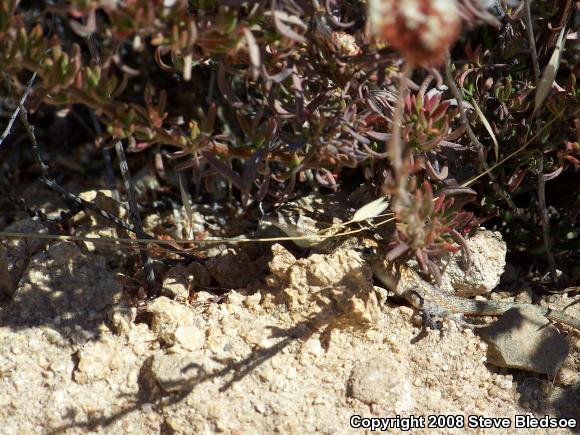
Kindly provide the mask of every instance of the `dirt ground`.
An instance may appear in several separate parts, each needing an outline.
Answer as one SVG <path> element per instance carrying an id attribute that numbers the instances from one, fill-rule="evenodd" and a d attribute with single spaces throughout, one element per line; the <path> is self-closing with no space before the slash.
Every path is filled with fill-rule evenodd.
<path id="1" fill-rule="evenodd" d="M 419 316 L 410 308 L 385 301 L 385 292 L 375 287 L 369 269 L 353 251 L 297 258 L 281 245 L 269 245 L 258 250 L 214 248 L 221 255 L 203 265 L 160 267 L 164 295 L 146 306 L 136 305 L 127 291 L 137 279 L 112 271 L 119 259 L 110 248 L 88 246 L 80 242 L 19 240 L 4 241 L 14 288 L 4 285 L 0 322 L 0 434 L 152 433 L 241 434 L 268 433 L 367 433 L 371 430 L 350 426 L 369 422 L 353 416 L 390 418 L 404 424 L 413 415 L 420 426 L 411 433 L 576 433 L 579 429 L 515 429 L 516 415 L 580 419 L 580 335 L 570 329 L 554 329 L 569 345 L 569 355 L 555 377 L 489 364 L 488 346 L 479 331 L 461 328 L 447 321 L 440 330 L 423 330 Z M 501 429 L 468 428 L 469 421 L 504 417 L 509 427 Z M 568 302 L 560 295 L 546 301 L 559 307 Z M 42 224 L 26 221 L 27 228 L 42 232 Z"/>

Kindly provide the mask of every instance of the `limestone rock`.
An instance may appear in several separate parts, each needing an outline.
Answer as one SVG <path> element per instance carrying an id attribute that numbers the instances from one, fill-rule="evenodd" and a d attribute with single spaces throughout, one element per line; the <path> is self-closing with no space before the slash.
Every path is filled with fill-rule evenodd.
<path id="1" fill-rule="evenodd" d="M 114 332 L 119 335 L 128 335 L 135 321 L 137 313 L 137 309 L 134 307 L 130 307 L 123 303 L 114 306 L 108 313 L 110 321 L 113 327 Z"/>
<path id="2" fill-rule="evenodd" d="M 269 264 L 270 271 L 276 276 L 282 278 L 293 264 L 296 262 L 296 258 L 283 246 L 279 244 L 274 244 L 271 249 L 273 256 L 273 258 Z"/>
<path id="3" fill-rule="evenodd" d="M 198 326 L 178 326 L 175 331 L 174 334 L 175 341 L 181 345 L 184 348 L 191 351 L 193 350 L 200 349 L 204 345 L 205 341 L 205 332 Z"/>
<path id="4" fill-rule="evenodd" d="M 89 342 L 77 353 L 78 359 L 78 363 L 75 371 L 73 375 L 76 382 L 82 384 L 87 384 L 99 380 L 106 379 L 111 372 L 113 360 L 122 350 L 120 343 L 116 342 L 109 337 L 103 337 L 101 340 Z"/>

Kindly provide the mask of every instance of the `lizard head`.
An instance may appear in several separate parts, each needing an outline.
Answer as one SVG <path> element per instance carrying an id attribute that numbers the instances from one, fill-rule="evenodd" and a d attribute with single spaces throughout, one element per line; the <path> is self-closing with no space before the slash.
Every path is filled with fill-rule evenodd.
<path id="1" fill-rule="evenodd" d="M 386 244 L 384 240 L 378 240 L 374 237 L 370 236 L 365 236 L 360 239 L 359 244 L 357 249 L 361 258 L 367 262 L 371 267 L 375 278 L 392 291 L 396 288 L 398 280 L 394 268 L 394 263 L 391 263 L 386 260 Z"/>
<path id="2" fill-rule="evenodd" d="M 356 249 L 364 260 L 371 261 L 377 259 L 380 257 L 382 251 L 381 247 L 381 243 L 373 237 L 369 236 L 364 236 L 358 241 Z"/>

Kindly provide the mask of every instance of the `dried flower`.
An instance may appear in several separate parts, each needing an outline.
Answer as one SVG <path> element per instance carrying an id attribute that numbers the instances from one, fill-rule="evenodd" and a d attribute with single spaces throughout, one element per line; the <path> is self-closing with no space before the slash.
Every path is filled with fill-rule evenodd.
<path id="1" fill-rule="evenodd" d="M 335 31 L 328 25 L 326 17 L 319 15 L 317 15 L 315 19 L 317 31 L 317 37 L 331 50 L 339 55 L 351 57 L 359 55 L 362 51 L 358 45 L 354 36 L 343 31 Z"/>
<path id="2" fill-rule="evenodd" d="M 408 61 L 415 65 L 427 66 L 441 63 L 450 45 L 457 38 L 460 28 L 460 17 L 455 0 L 370 0 L 369 5 L 369 12 L 370 30 L 372 34 L 388 43 L 402 52 Z"/>
<path id="3" fill-rule="evenodd" d="M 341 32 L 333 32 L 331 37 L 332 41 L 342 55 L 347 56 L 355 56 L 361 53 L 361 49 L 356 43 L 355 38 L 351 35 L 345 32 L 339 31 Z"/>

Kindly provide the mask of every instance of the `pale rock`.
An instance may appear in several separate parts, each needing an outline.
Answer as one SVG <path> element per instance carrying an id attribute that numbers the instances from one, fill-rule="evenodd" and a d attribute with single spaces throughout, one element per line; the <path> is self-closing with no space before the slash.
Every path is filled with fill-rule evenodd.
<path id="1" fill-rule="evenodd" d="M 209 303 L 215 300 L 216 299 L 216 295 L 206 291 L 198 291 L 193 294 L 193 300 L 198 303 Z"/>
<path id="2" fill-rule="evenodd" d="M 134 307 L 130 307 L 125 304 L 121 304 L 113 306 L 109 313 L 109 318 L 116 334 L 121 335 L 128 335 L 135 321 L 137 314 L 137 309 Z"/>
<path id="3" fill-rule="evenodd" d="M 241 306 L 245 299 L 245 296 L 244 296 L 238 292 L 234 291 L 230 291 L 225 297 L 224 300 L 225 302 L 235 306 Z"/>
<path id="4" fill-rule="evenodd" d="M 176 342 L 180 344 L 184 348 L 190 350 L 194 350 L 199 349 L 204 346 L 205 340 L 205 332 L 197 326 L 180 326 L 175 330 L 174 337 Z"/>
<path id="5" fill-rule="evenodd" d="M 479 229 L 474 236 L 467 240 L 471 254 L 472 264 L 467 274 L 465 268 L 466 259 L 464 250 L 448 254 L 442 258 L 443 267 L 442 282 L 440 288 L 445 292 L 459 296 L 466 297 L 486 294 L 498 285 L 506 264 L 507 247 L 500 233 L 483 229 Z"/>
<path id="6" fill-rule="evenodd" d="M 312 338 L 306 341 L 302 347 L 302 352 L 305 354 L 311 355 L 315 357 L 320 357 L 324 356 L 325 352 L 319 339 L 317 338 Z"/>
<path id="7" fill-rule="evenodd" d="M 254 308 L 258 306 L 259 306 L 260 302 L 261 302 L 262 296 L 260 292 L 257 292 L 253 294 L 248 296 L 244 299 L 244 305 L 248 308 Z"/>
<path id="8" fill-rule="evenodd" d="M 152 314 L 151 327 L 152 331 L 156 334 L 161 343 L 171 347 L 178 341 L 175 336 L 176 330 L 180 327 L 195 325 L 196 316 L 190 307 L 186 306 L 162 296 L 156 299 L 147 306 L 147 311 Z"/>
<path id="9" fill-rule="evenodd" d="M 275 243 L 271 249 L 273 257 L 269 264 L 270 271 L 277 277 L 284 277 L 286 273 L 292 265 L 296 262 L 296 259 L 283 245 Z"/>

